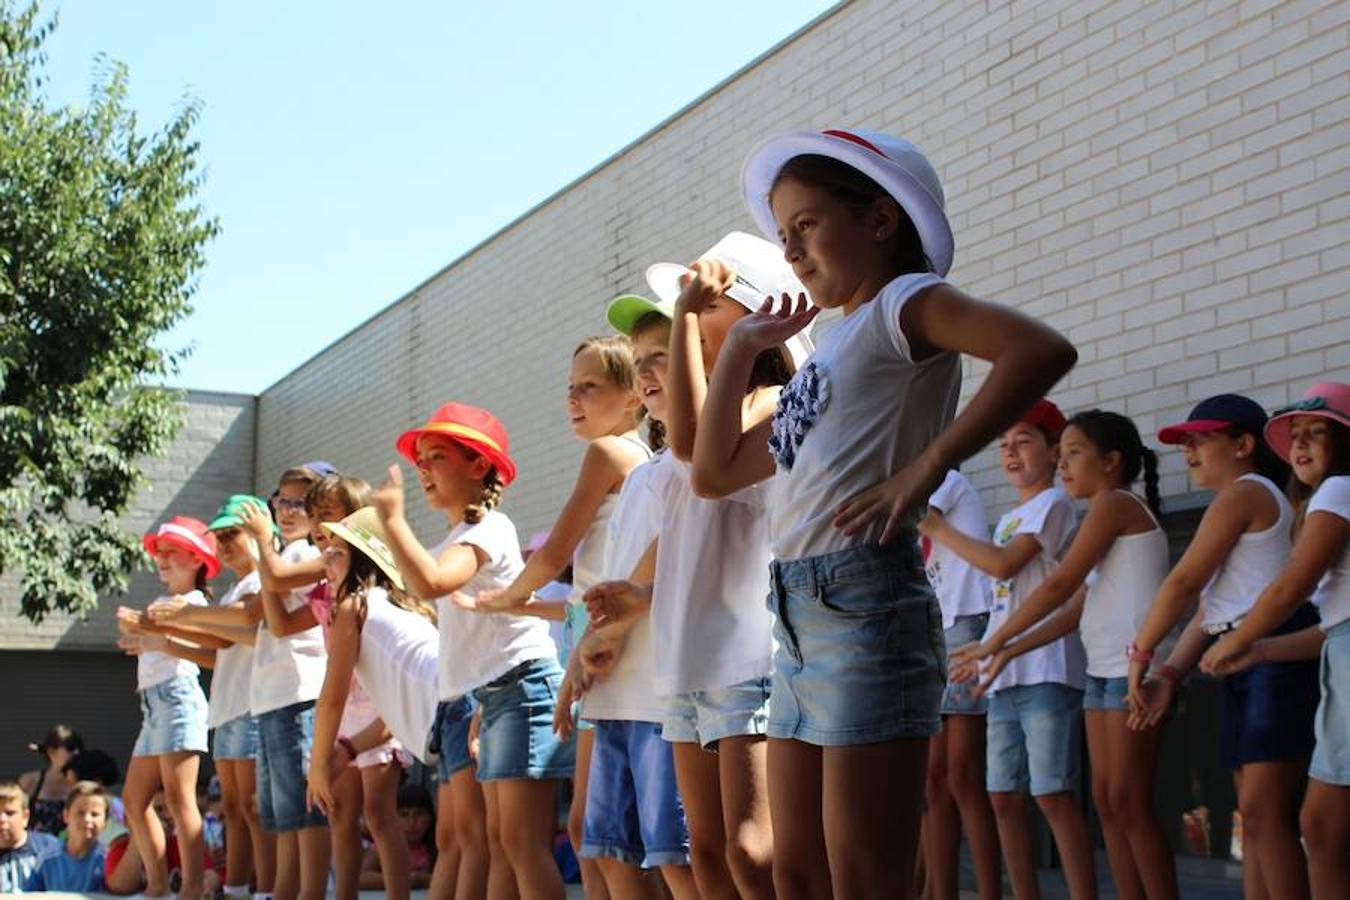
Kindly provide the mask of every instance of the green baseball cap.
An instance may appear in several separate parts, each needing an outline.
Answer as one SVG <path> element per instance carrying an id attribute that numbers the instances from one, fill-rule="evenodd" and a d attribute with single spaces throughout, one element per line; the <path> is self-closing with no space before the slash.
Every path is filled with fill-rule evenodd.
<path id="1" fill-rule="evenodd" d="M 662 301 L 655 301 L 639 295 L 621 295 L 610 302 L 607 311 L 608 322 L 618 331 L 630 337 L 639 319 L 646 315 L 653 312 L 673 320 L 675 304 Z"/>
<path id="2" fill-rule="evenodd" d="M 246 494 L 236 494 L 230 496 L 226 499 L 213 519 L 207 526 L 210 531 L 243 526 L 243 521 L 240 514 L 245 507 L 251 505 L 269 512 L 266 502 L 258 497 Z M 274 521 L 273 528 L 274 532 L 280 533 Z"/>

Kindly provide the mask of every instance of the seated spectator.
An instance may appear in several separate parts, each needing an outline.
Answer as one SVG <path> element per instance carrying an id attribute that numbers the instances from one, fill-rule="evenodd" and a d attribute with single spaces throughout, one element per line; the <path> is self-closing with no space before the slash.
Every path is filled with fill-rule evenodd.
<path id="1" fill-rule="evenodd" d="M 109 807 L 109 797 L 102 785 L 92 781 L 81 781 L 72 786 L 67 796 L 63 817 L 66 828 L 66 841 L 62 852 L 44 858 L 25 883 L 25 891 L 55 891 L 85 893 L 103 892 L 105 853 L 98 839 L 106 824 Z"/>
<path id="2" fill-rule="evenodd" d="M 16 782 L 0 782 L 0 894 L 21 891 L 31 875 L 45 858 L 62 853 L 61 842 L 53 835 L 28 831 L 29 815 L 28 796 Z"/>
<path id="3" fill-rule="evenodd" d="M 62 769 L 72 756 L 84 749 L 83 739 L 68 726 L 59 724 L 52 727 L 41 743 L 29 743 L 29 749 L 41 756 L 43 768 L 23 773 L 17 781 L 29 798 L 30 830 L 56 835 L 63 830 L 63 814 L 68 785 L 62 775 Z"/>
<path id="4" fill-rule="evenodd" d="M 418 784 L 405 784 L 398 792 L 398 814 L 410 851 L 410 886 L 414 889 L 429 887 L 436 856 L 435 835 L 435 810 L 429 793 Z M 379 858 L 375 847 L 371 846 L 365 852 L 360 883 L 362 890 L 384 890 L 385 886 Z"/>
<path id="5" fill-rule="evenodd" d="M 141 858 L 128 832 L 111 841 L 108 847 L 105 868 L 106 889 L 108 893 L 121 895 L 136 894 L 144 889 L 146 882 Z M 166 855 L 170 890 L 176 893 L 180 890 L 182 881 L 182 868 L 180 852 L 174 834 L 174 824 L 161 789 L 153 798 L 152 807 L 160 819 L 166 838 Z M 203 895 L 209 897 L 217 895 L 223 883 L 214 867 L 209 849 L 205 849 Z"/>
<path id="6" fill-rule="evenodd" d="M 102 785 L 109 794 L 110 805 L 107 825 L 101 837 L 101 843 L 106 847 L 116 838 L 126 832 L 124 807 L 120 798 L 111 789 L 120 781 L 120 770 L 114 758 L 103 750 L 91 749 L 77 753 L 62 767 L 62 772 L 69 786 L 81 781 L 93 781 Z"/>

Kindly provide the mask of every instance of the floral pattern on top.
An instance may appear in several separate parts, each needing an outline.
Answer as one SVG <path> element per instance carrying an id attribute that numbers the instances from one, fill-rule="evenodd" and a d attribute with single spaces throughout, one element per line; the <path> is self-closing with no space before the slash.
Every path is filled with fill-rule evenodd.
<path id="1" fill-rule="evenodd" d="M 769 441 L 770 451 L 781 470 L 791 471 L 802 443 L 829 403 L 829 383 L 824 369 L 817 362 L 809 360 L 781 392 L 772 422 L 772 434 Z"/>

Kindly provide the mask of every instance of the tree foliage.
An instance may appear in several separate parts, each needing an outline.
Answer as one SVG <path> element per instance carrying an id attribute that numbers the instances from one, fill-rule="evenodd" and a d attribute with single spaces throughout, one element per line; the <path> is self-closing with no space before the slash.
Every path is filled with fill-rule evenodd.
<path id="1" fill-rule="evenodd" d="M 198 145 L 191 135 L 200 108 L 188 100 L 160 132 L 143 136 L 126 101 L 126 67 L 104 62 L 85 107 L 54 106 L 45 94 L 43 47 L 56 22 L 38 23 L 36 3 L 19 9 L 9 0 L 0 0 L 0 574 L 18 575 L 22 613 L 36 623 L 53 610 L 87 615 L 101 593 L 124 590 L 129 572 L 145 560 L 137 542 L 118 522 L 142 479 L 140 460 L 163 453 L 182 422 L 178 394 L 153 385 L 175 372 L 184 352 L 164 348 L 156 340 L 189 313 L 206 242 L 219 230 L 195 199 L 202 181 Z"/>

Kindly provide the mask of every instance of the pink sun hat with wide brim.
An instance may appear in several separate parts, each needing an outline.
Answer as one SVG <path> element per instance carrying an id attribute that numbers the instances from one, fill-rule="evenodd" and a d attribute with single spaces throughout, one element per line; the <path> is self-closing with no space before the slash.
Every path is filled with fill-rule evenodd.
<path id="1" fill-rule="evenodd" d="M 1292 420 L 1296 416 L 1312 416 L 1330 419 L 1350 429 L 1350 385 L 1337 382 L 1323 382 L 1313 386 L 1306 391 L 1301 400 L 1275 410 L 1265 427 L 1264 435 L 1267 442 L 1276 453 L 1287 462 L 1289 458 L 1292 440 L 1291 435 Z"/>
<path id="2" fill-rule="evenodd" d="M 174 516 L 169 521 L 162 524 L 154 531 L 143 536 L 141 545 L 152 557 L 161 543 L 176 547 L 195 557 L 205 566 L 207 578 L 214 578 L 221 570 L 216 537 L 208 529 L 206 524 L 195 518 L 183 516 Z"/>
<path id="3" fill-rule="evenodd" d="M 758 227 L 767 238 L 776 239 L 779 229 L 770 204 L 770 194 L 785 164 L 795 156 L 820 155 L 840 161 L 858 170 L 875 181 L 892 196 L 913 222 L 925 253 L 936 274 L 945 277 L 952 267 L 954 255 L 954 235 L 945 211 L 945 193 L 936 170 L 921 149 L 907 140 L 879 132 L 863 130 L 830 129 L 823 131 L 798 131 L 772 137 L 762 142 L 751 151 L 743 165 L 740 179 L 743 201 Z"/>

